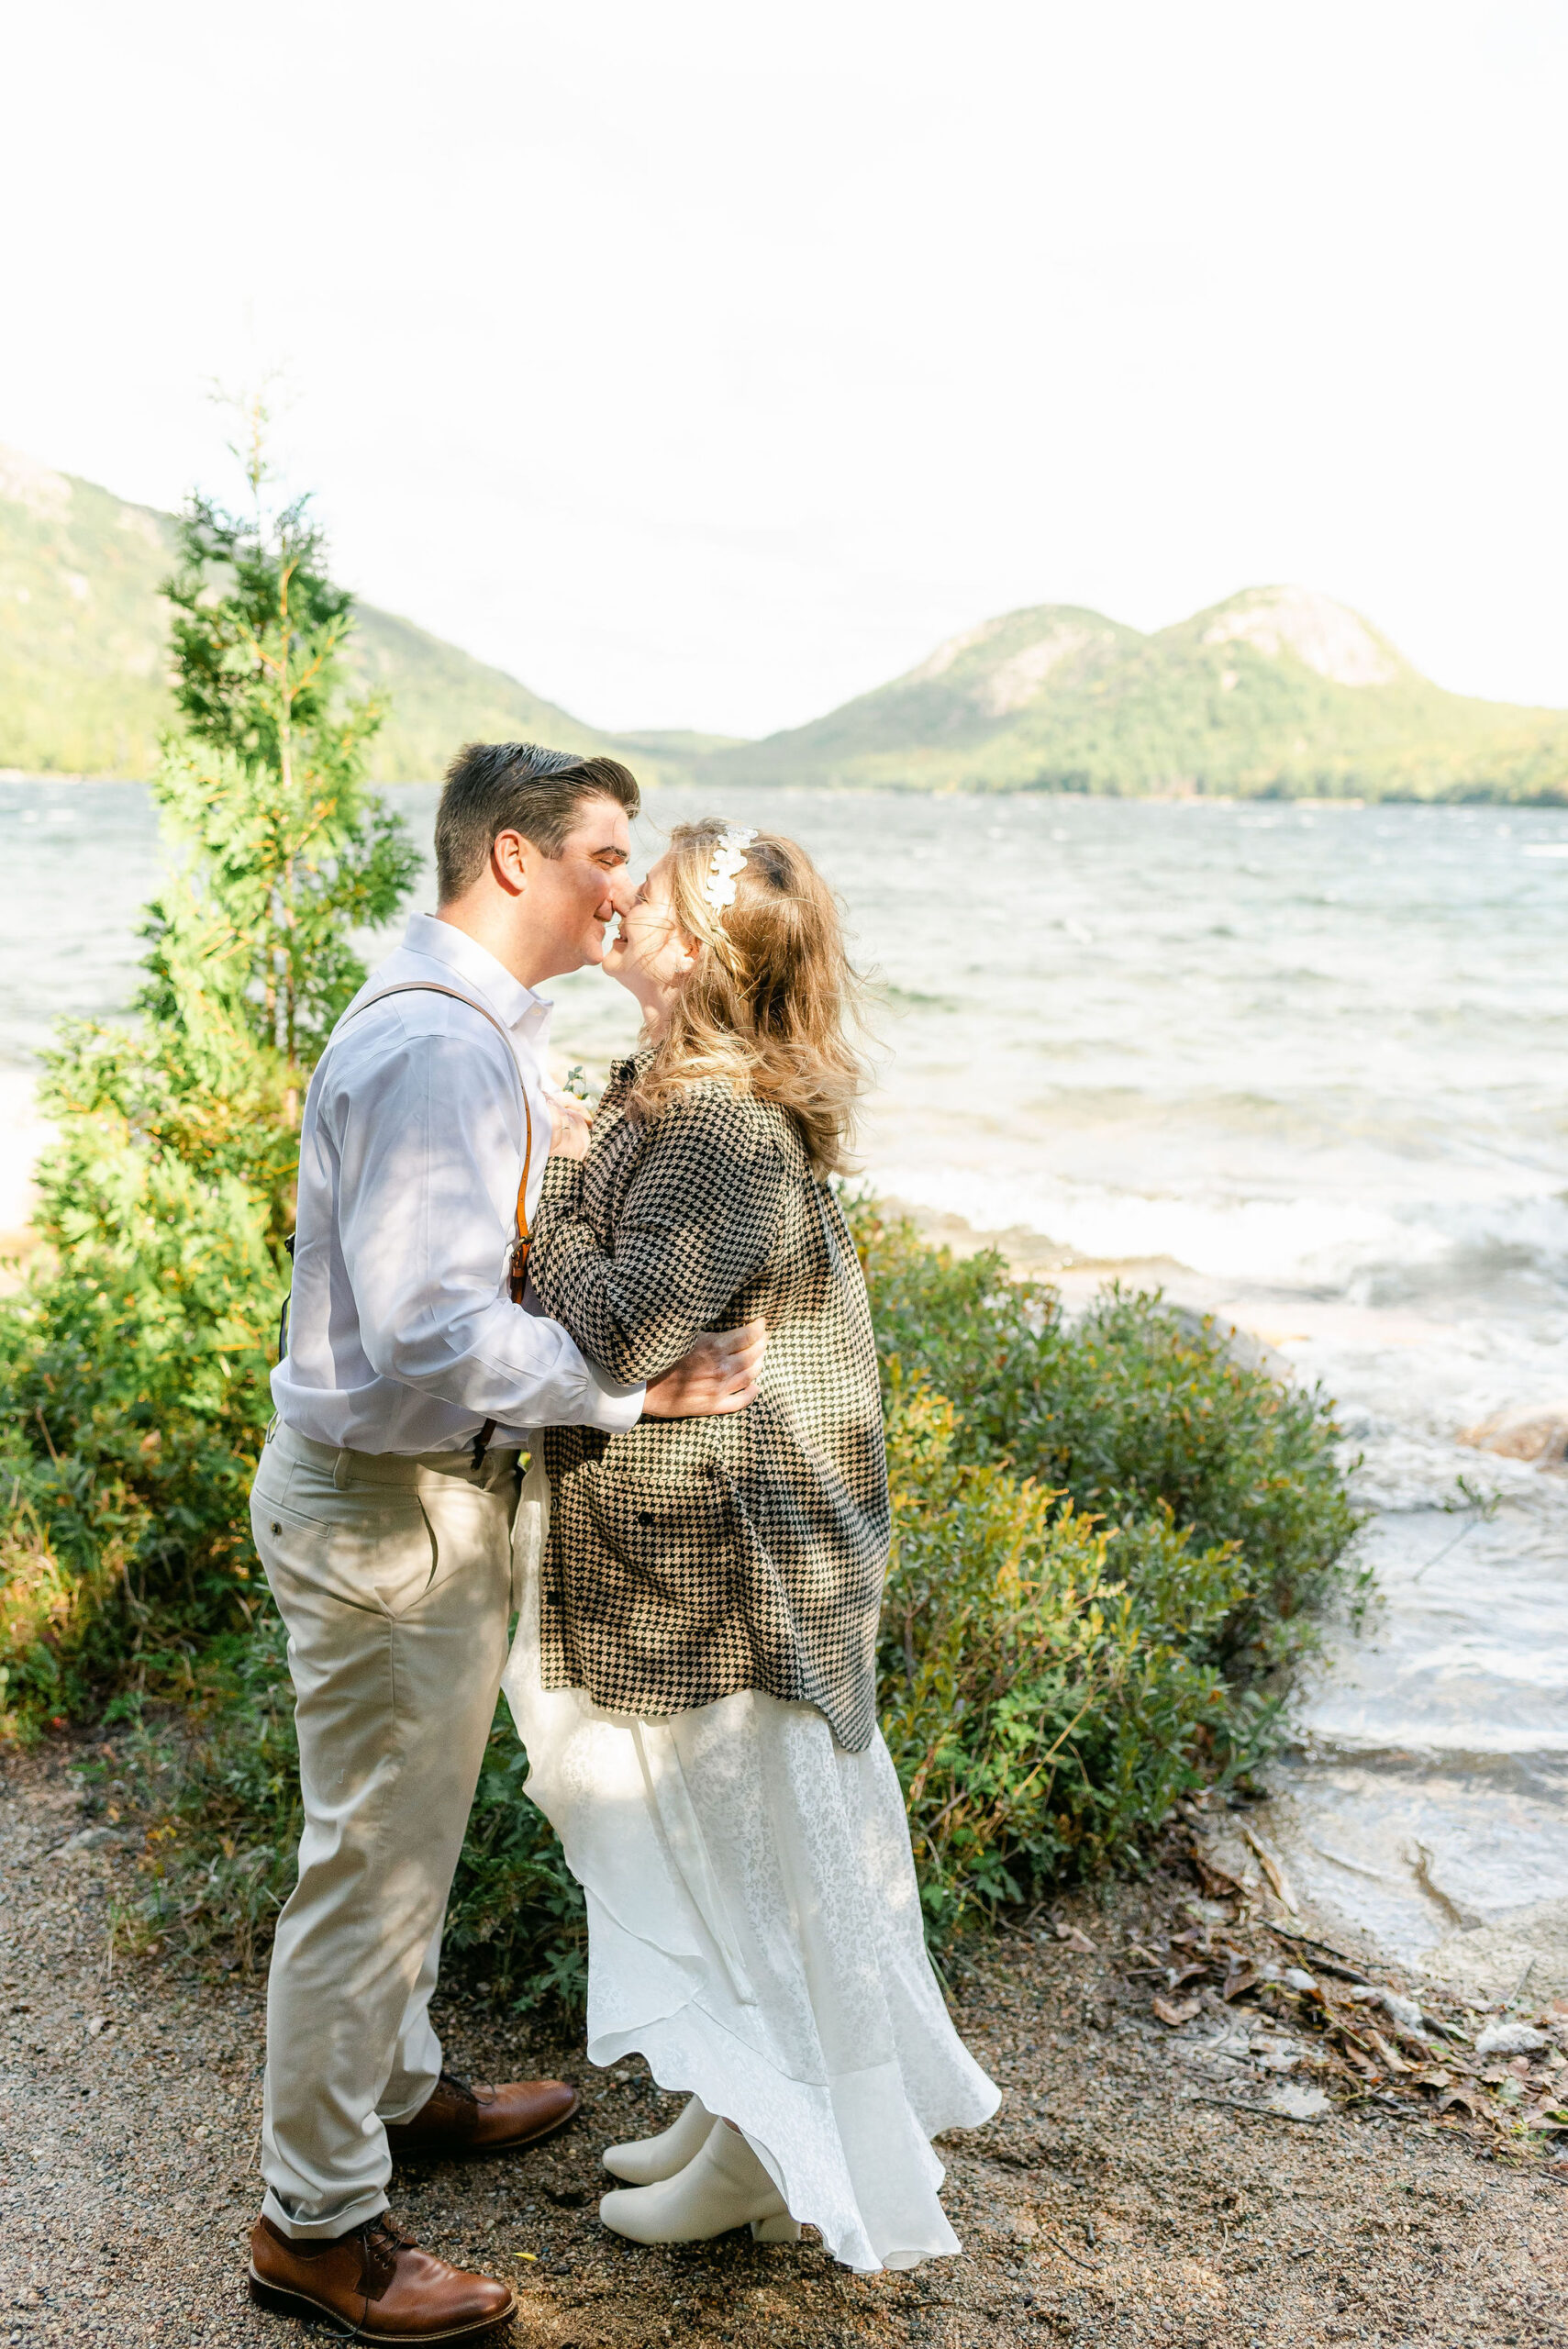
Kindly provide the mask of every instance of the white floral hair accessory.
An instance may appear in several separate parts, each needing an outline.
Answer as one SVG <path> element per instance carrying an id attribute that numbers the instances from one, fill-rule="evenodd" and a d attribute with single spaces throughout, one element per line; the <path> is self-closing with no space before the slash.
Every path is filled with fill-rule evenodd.
<path id="1" fill-rule="evenodd" d="M 728 827 L 713 850 L 709 872 L 703 884 L 704 894 L 716 911 L 721 913 L 735 902 L 736 880 L 746 865 L 746 849 L 757 836 L 755 829 Z"/>

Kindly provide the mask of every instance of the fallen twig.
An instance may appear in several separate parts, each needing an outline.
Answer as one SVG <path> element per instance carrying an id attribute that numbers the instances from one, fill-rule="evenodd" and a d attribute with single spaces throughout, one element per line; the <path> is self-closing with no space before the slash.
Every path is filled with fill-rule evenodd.
<path id="1" fill-rule="evenodd" d="M 1071 2261 L 1090 2272 L 1098 2272 L 1098 2263 L 1082 2258 L 1059 2239 L 1045 2230 L 1041 2230 L 1044 2239 L 1051 2243 Z"/>
<path id="2" fill-rule="evenodd" d="M 1192 2091 L 1185 2100 L 1202 2102 L 1271 2120 L 1284 2121 L 1294 2126 L 1308 2125 L 1322 2115 L 1301 2116 L 1264 2105 L 1201 2091 Z"/>
<path id="3" fill-rule="evenodd" d="M 1298 1913 L 1297 1904 L 1280 1864 L 1249 1826 L 1243 1823 L 1240 1830 L 1242 1836 L 1258 1859 L 1276 1897 L 1294 1914 Z"/>

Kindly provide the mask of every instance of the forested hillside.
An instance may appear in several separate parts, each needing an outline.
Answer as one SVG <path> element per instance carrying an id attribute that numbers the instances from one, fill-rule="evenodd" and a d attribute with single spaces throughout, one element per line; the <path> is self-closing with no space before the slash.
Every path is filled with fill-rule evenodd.
<path id="1" fill-rule="evenodd" d="M 156 765 L 159 736 L 173 716 L 166 676 L 169 613 L 158 591 L 173 560 L 173 518 L 122 500 L 93 484 L 50 471 L 12 451 L 0 451 L 0 767 L 144 778 Z M 382 782 L 435 778 L 465 738 L 538 739 L 565 749 L 606 748 L 607 739 L 521 685 L 401 618 L 363 604 L 356 607 L 357 631 L 344 667 L 356 690 L 368 685 L 387 697 L 391 709 L 372 754 L 372 778 Z"/>
<path id="2" fill-rule="evenodd" d="M 701 760 L 700 770 L 717 780 L 995 790 L 1040 788 L 1129 795 L 1188 791 L 1244 795 L 1559 798 L 1568 796 L 1568 713 L 1479 701 L 1445 692 L 1419 674 L 1363 618 L 1324 597 L 1298 588 L 1256 587 L 1151 636 L 1084 608 L 1049 605 L 1007 614 L 949 640 L 910 673 L 804 727 Z"/>
<path id="3" fill-rule="evenodd" d="M 950 640 L 909 673 L 804 726 L 753 742 L 679 731 L 603 733 L 409 621 L 361 603 L 347 671 L 353 687 L 373 686 L 390 704 L 371 760 L 373 781 L 429 780 L 465 738 L 538 739 L 565 748 L 618 750 L 647 781 L 958 789 L 1562 800 L 1568 797 L 1568 713 L 1481 701 L 1446 692 L 1420 674 L 1360 615 L 1300 587 L 1257 587 L 1150 636 L 1087 608 L 1050 604 L 1001 616 Z M 140 777 L 150 774 L 172 710 L 164 668 L 167 613 L 158 589 L 172 562 L 172 518 L 0 449 L 0 768 Z"/>

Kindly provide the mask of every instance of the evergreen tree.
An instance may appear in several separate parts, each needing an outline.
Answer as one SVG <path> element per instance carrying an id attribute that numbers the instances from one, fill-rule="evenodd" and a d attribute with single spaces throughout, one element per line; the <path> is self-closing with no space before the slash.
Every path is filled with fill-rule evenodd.
<path id="1" fill-rule="evenodd" d="M 318 1045 L 362 975 L 349 946 L 349 929 L 384 920 L 404 895 L 417 863 L 399 818 L 365 791 L 366 750 L 384 714 L 374 700 L 347 701 L 340 692 L 341 652 L 351 627 L 350 597 L 326 576 L 321 539 L 303 498 L 268 520 L 261 507 L 242 520 L 197 497 L 181 520 L 181 568 L 164 588 L 175 611 L 176 700 L 186 720 L 183 737 L 168 744 L 156 788 L 177 833 L 196 848 L 196 889 L 240 957 L 252 1030 L 294 1065 Z M 152 909 L 157 936 L 163 908 Z"/>
<path id="2" fill-rule="evenodd" d="M 323 543 L 304 499 L 269 511 L 259 403 L 246 460 L 252 510 L 241 518 L 195 496 L 181 519 L 179 569 L 169 584 L 180 730 L 170 734 L 154 787 L 172 858 L 168 883 L 148 913 L 139 1026 L 69 1023 L 49 1062 L 43 1098 L 61 1134 L 39 1172 L 43 1268 L 0 1319 L 0 1440 L 11 1477 L 10 1520 L 1 1520 L 0 1711 L 55 1707 L 133 1653 L 143 1664 L 249 1614 L 244 1495 L 270 1408 L 266 1381 L 286 1266 L 302 1088 L 331 1024 L 363 978 L 350 932 L 388 920 L 410 887 L 419 859 L 401 820 L 365 789 L 366 749 L 383 713 L 343 692 L 342 653 L 351 628 L 351 598 L 328 577 Z"/>

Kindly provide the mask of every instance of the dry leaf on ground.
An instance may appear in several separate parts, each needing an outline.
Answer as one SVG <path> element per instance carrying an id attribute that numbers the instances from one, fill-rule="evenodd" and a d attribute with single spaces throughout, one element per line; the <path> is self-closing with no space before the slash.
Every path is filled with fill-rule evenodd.
<path id="1" fill-rule="evenodd" d="M 1151 2001 L 1151 2009 L 1157 2020 L 1170 2028 L 1176 2028 L 1194 2019 L 1201 2009 L 1201 2000 L 1195 1996 L 1175 2001 L 1156 1993 Z"/>

